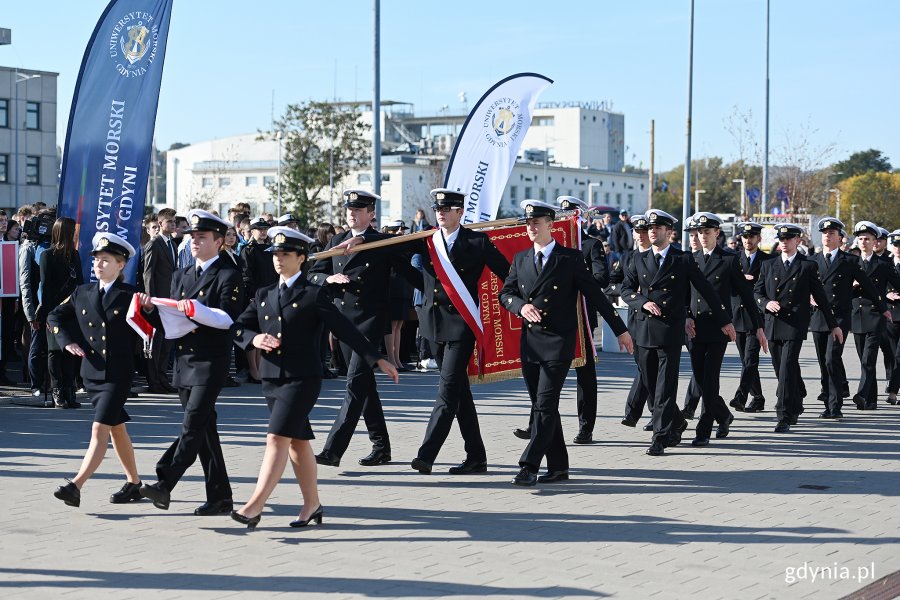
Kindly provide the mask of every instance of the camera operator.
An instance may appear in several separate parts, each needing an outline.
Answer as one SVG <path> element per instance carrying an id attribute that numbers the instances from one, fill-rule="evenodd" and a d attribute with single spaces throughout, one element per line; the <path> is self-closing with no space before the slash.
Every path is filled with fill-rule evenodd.
<path id="1" fill-rule="evenodd" d="M 46 392 L 45 377 L 47 370 L 47 339 L 42 330 L 42 323 L 38 322 L 37 311 L 39 305 L 38 290 L 40 283 L 39 255 L 50 246 L 52 226 L 55 220 L 55 210 L 42 209 L 33 217 L 25 221 L 22 236 L 25 240 L 20 247 L 19 260 L 19 273 L 23 312 L 29 324 L 32 335 L 28 356 L 28 372 L 32 396 L 37 397 Z M 54 407 L 53 401 L 48 399 L 44 402 L 45 407 Z"/>

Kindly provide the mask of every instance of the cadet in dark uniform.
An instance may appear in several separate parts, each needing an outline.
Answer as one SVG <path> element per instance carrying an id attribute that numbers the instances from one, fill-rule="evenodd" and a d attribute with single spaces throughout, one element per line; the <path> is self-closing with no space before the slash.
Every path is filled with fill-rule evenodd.
<path id="1" fill-rule="evenodd" d="M 834 317 L 815 262 L 796 251 L 803 231 L 800 227 L 792 224 L 777 224 L 776 231 L 782 252 L 780 256 L 764 263 L 754 289 L 757 304 L 764 309 L 765 333 L 769 343 L 773 366 L 778 381 L 776 412 L 779 420 L 774 432 L 779 433 L 788 432 L 803 411 L 803 397 L 802 374 L 799 363 L 799 356 L 802 344 L 806 338 L 811 318 L 810 295 L 814 299 L 827 323 L 836 342 L 843 343 L 843 334 Z"/>
<path id="2" fill-rule="evenodd" d="M 860 362 L 861 372 L 857 393 L 853 396 L 853 400 L 859 410 L 875 410 L 877 406 L 878 387 L 876 374 L 877 356 L 883 333 L 890 316 L 883 301 L 886 296 L 888 283 L 896 290 L 900 285 L 900 276 L 886 260 L 880 258 L 874 254 L 876 238 L 880 235 L 879 227 L 870 221 L 861 221 L 854 226 L 854 233 L 861 252 L 859 263 L 861 269 L 871 282 L 878 296 L 874 301 L 865 294 L 861 286 L 856 287 L 853 294 L 851 328 Z"/>
<path id="3" fill-rule="evenodd" d="M 431 473 L 434 463 L 456 417 L 465 442 L 466 458 L 461 464 L 448 470 L 451 474 L 484 473 L 487 468 L 486 452 L 481 435 L 466 368 L 474 350 L 475 336 L 446 293 L 449 282 L 439 276 L 426 244 L 418 242 L 416 252 L 423 255 L 423 270 L 416 285 L 424 294 L 420 317 L 420 331 L 436 350 L 435 356 L 440 370 L 440 386 L 424 439 L 417 456 L 411 463 L 412 468 L 424 474 Z M 484 233 L 460 226 L 466 194 L 448 189 L 436 189 L 431 192 L 438 229 L 432 238 L 438 254 L 446 253 L 450 266 L 455 270 L 465 289 L 457 293 L 468 293 L 478 307 L 477 283 L 485 266 L 502 279 L 507 277 L 510 264 Z"/>
<path id="4" fill-rule="evenodd" d="M 891 381 L 895 359 L 895 347 L 897 343 L 897 338 L 894 334 L 894 329 L 891 325 L 890 319 L 888 319 L 888 326 L 885 327 L 880 338 L 880 347 L 882 354 L 885 371 L 886 380 Z M 889 247 L 889 238 L 890 232 L 883 227 L 879 227 L 879 236 L 876 240 L 875 251 L 875 255 L 882 259 L 893 267 L 893 257 Z M 884 393 L 889 393 L 886 389 Z"/>
<path id="5" fill-rule="evenodd" d="M 277 278 L 270 256 L 266 251 L 269 247 L 267 232 L 270 226 L 267 220 L 263 217 L 259 217 L 251 222 L 250 229 L 251 238 L 241 251 L 240 255 L 243 260 L 243 269 L 242 274 L 244 286 L 245 303 L 254 298 L 258 289 L 274 284 Z M 258 374 L 260 359 L 260 351 L 253 347 L 249 347 L 246 353 L 249 370 L 248 382 L 253 383 L 259 383 Z"/>
<path id="6" fill-rule="evenodd" d="M 685 394 L 684 403 L 684 407 L 681 412 L 683 417 L 687 420 L 693 420 L 698 406 L 699 406 L 702 394 L 700 386 L 695 372 L 692 369 L 690 379 Z M 684 229 L 688 242 L 688 246 L 690 250 L 689 255 L 693 258 L 695 253 L 701 251 L 699 236 L 698 231 L 699 227 L 693 215 L 685 222 Z M 690 352 L 693 346 L 693 340 L 685 333 L 685 348 Z M 643 429 L 647 431 L 652 431 L 652 423 Z"/>
<path id="7" fill-rule="evenodd" d="M 895 340 L 894 364 L 887 388 L 888 396 L 886 401 L 890 404 L 894 405 L 898 404 L 898 392 L 900 392 L 900 358 L 900 288 L 890 285 L 890 290 L 887 295 L 887 303 L 892 317 L 887 326 L 890 332 L 891 339 Z M 891 259 L 890 263 L 893 269 L 900 275 L 900 229 L 889 233 L 889 239 L 891 254 Z"/>
<path id="8" fill-rule="evenodd" d="M 576 403 L 579 425 L 579 431 L 572 441 L 577 444 L 590 444 L 593 440 L 592 436 L 597 414 L 597 378 L 595 357 L 593 348 L 588 348 L 585 354 L 585 364 L 575 368 L 577 385 Z M 604 289 L 609 284 L 609 270 L 605 253 L 601 241 L 589 236 L 586 229 L 582 226 L 581 236 L 582 252 L 585 260 L 591 270 L 593 279 Z M 556 199 L 563 211 L 581 211 L 582 224 L 589 222 L 588 215 L 590 208 L 585 202 L 578 198 L 570 196 L 561 196 Z M 584 329 L 584 341 L 593 339 L 593 332 L 598 327 L 597 313 L 600 309 L 588 302 L 586 310 L 588 316 Z M 531 414 L 528 429 L 516 429 L 513 434 L 522 439 L 531 439 L 531 427 L 533 419 Z"/>
<path id="9" fill-rule="evenodd" d="M 202 516 L 231 513 L 232 507 L 232 494 L 216 425 L 215 403 L 227 377 L 233 336 L 230 332 L 231 321 L 240 314 L 243 304 L 242 280 L 232 261 L 221 253 L 224 237 L 231 224 L 205 210 L 193 210 L 188 213 L 191 237 L 190 248 L 196 265 L 175 271 L 171 294 L 173 299 L 179 300 L 179 310 L 188 311 L 192 300 L 208 308 L 222 311 L 223 328 L 199 324 L 191 331 L 175 341 L 176 354 L 174 383 L 185 411 L 181 433 L 156 465 L 158 483 L 142 485 L 140 493 L 151 500 L 157 508 L 168 510 L 171 492 L 189 467 L 200 457 L 206 483 L 206 502 L 195 510 L 193 514 Z"/>
<path id="10" fill-rule="evenodd" d="M 653 456 L 663 455 L 665 447 L 677 445 L 687 424 L 677 406 L 677 395 L 680 355 L 685 336 L 685 324 L 691 283 L 709 304 L 713 320 L 730 339 L 734 340 L 734 331 L 729 313 L 722 309 L 715 291 L 703 275 L 690 255 L 670 246 L 669 241 L 673 227 L 677 221 L 671 214 L 652 208 L 647 214 L 649 223 L 648 234 L 652 249 L 635 256 L 626 269 L 622 298 L 633 308 L 638 311 L 632 333 L 636 345 L 635 358 L 649 392 L 654 398 L 653 424 L 654 428 L 653 441 L 647 453 Z"/>
<path id="11" fill-rule="evenodd" d="M 759 371 L 760 349 L 759 340 L 755 334 L 756 314 L 762 319 L 762 314 L 755 301 L 748 304 L 739 296 L 732 296 L 733 321 L 736 332 L 736 343 L 742 366 L 740 380 L 730 405 L 740 412 L 761 412 L 765 406 Z M 758 279 L 762 264 L 774 257 L 758 248 L 761 240 L 762 225 L 754 222 L 745 222 L 740 227 L 743 248 L 739 250 L 739 260 L 742 271 L 752 290 Z"/>
<path id="12" fill-rule="evenodd" d="M 840 249 L 844 233 L 844 224 L 833 217 L 825 217 L 819 221 L 818 228 L 821 233 L 823 250 L 814 257 L 834 316 L 846 340 L 852 321 L 852 298 L 857 284 L 860 291 L 884 312 L 887 308 L 866 274 L 861 270 L 859 258 Z M 842 357 L 844 344 L 835 341 L 820 310 L 814 306 L 810 324 L 820 369 L 821 390 L 819 398 L 825 405 L 825 410 L 820 414 L 820 418 L 842 418 L 843 398 L 851 396 Z"/>
<path id="13" fill-rule="evenodd" d="M 579 292 L 588 298 L 588 303 L 598 309 L 619 339 L 621 347 L 633 351 L 632 341 L 623 322 L 603 294 L 602 288 L 593 277 L 590 267 L 579 250 L 561 246 L 550 236 L 556 211 L 552 205 L 532 200 L 523 200 L 522 205 L 525 215 L 526 231 L 534 247 L 517 253 L 499 296 L 501 307 L 527 321 L 521 333 L 521 352 L 522 372 L 530 396 L 534 418 L 530 441 L 519 461 L 521 470 L 511 483 L 529 487 L 539 482 L 553 482 L 568 479 L 569 462 L 559 412 L 559 398 L 575 352 L 578 330 L 578 316 L 576 306 Z M 547 474 L 538 479 L 537 473 L 545 455 L 547 459 Z"/>
<path id="14" fill-rule="evenodd" d="M 650 250 L 651 246 L 647 232 L 649 224 L 646 215 L 637 215 L 632 217 L 633 233 L 636 245 L 635 249 L 622 253 L 610 276 L 612 285 L 621 284 L 624 280 L 624 269 L 634 257 L 645 251 Z M 649 394 L 645 385 L 639 368 L 633 380 L 626 402 L 625 414 L 621 424 L 630 427 L 635 427 L 643 412 L 646 403 L 651 416 L 653 411 L 653 398 Z M 628 307 L 627 328 L 633 330 L 637 312 L 634 308 Z M 652 418 L 644 427 L 644 431 L 652 431 Z"/>
<path id="15" fill-rule="evenodd" d="M 53 494 L 70 506 L 80 506 L 80 491 L 104 459 L 110 438 L 127 480 L 121 489 L 110 497 L 111 503 L 125 503 L 142 499 L 139 493 L 140 483 L 133 447 L 124 424 L 131 419 L 124 408 L 130 390 L 134 369 L 134 349 L 139 336 L 126 322 L 128 309 L 137 288 L 122 282 L 121 277 L 127 261 L 136 253 L 134 247 L 121 237 L 110 233 L 96 233 L 92 240 L 93 270 L 98 281 L 80 285 L 48 315 L 48 326 L 66 352 L 81 357 L 81 374 L 95 410 L 90 444 L 77 475 Z M 141 300 L 148 303 L 148 297 L 144 295 Z"/>
<path id="16" fill-rule="evenodd" d="M 261 370 L 262 390 L 270 410 L 266 449 L 254 493 L 245 505 L 232 513 L 232 518 L 252 529 L 257 525 L 266 502 L 282 476 L 289 456 L 303 497 L 303 508 L 291 527 L 302 527 L 314 520 L 321 525 L 323 513 L 316 482 L 316 462 L 309 441 L 314 438 L 308 415 L 316 403 L 321 387 L 320 342 L 324 324 L 371 365 L 376 365 L 398 382 L 397 371 L 333 304 L 333 300 L 325 287 L 313 285 L 306 280 L 304 270 L 312 238 L 288 227 L 272 227 L 267 233 L 274 243 L 268 248 L 280 282 L 258 290 L 255 299 L 233 324 L 235 343 L 242 347 L 254 346 L 262 350 Z"/>
<path id="17" fill-rule="evenodd" d="M 389 326 L 390 290 L 389 281 L 392 270 L 406 277 L 414 277 L 419 274 L 410 266 L 410 256 L 393 247 L 376 249 L 315 261 L 308 275 L 310 283 L 326 286 L 334 298 L 335 305 L 363 334 L 377 348 Z M 372 446 L 371 453 L 358 461 L 361 466 L 372 466 L 389 463 L 391 459 L 391 444 L 371 362 L 368 358 L 355 353 L 349 345 L 341 343 L 340 348 L 348 367 L 345 399 L 322 450 L 315 458 L 320 465 L 338 466 L 349 444 L 362 414 Z M 326 251 L 355 238 L 358 244 L 392 237 L 377 231 L 370 225 L 375 218 L 375 204 L 379 197 L 365 190 L 349 189 L 344 192 L 346 215 L 349 228 L 346 232 L 333 236 L 325 248 Z"/>
<path id="18" fill-rule="evenodd" d="M 752 287 L 744 277 L 738 255 L 731 251 L 725 251 L 717 244 L 722 222 L 721 218 L 712 213 L 701 212 L 692 216 L 697 229 L 701 250 L 694 253 L 694 259 L 706 279 L 717 293 L 717 300 L 711 301 L 701 296 L 695 286 L 691 287 L 690 315 L 687 320 L 686 327 L 692 342 L 690 350 L 692 369 L 701 391 L 703 406 L 700 418 L 697 424 L 693 446 L 708 446 L 714 420 L 720 424 L 715 436 L 722 439 L 728 435 L 733 416 L 719 394 L 720 388 L 719 384 L 722 364 L 729 340 L 713 316 L 712 306 L 717 302 L 722 309 L 732 315 L 731 296 L 738 296 L 746 306 L 755 306 Z M 751 329 L 762 349 L 767 352 L 768 348 L 762 328 L 762 316 L 757 312 L 751 312 Z"/>

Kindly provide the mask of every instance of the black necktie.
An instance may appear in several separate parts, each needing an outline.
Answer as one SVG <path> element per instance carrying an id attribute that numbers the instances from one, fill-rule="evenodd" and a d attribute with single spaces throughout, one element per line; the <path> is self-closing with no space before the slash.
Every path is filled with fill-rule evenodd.
<path id="1" fill-rule="evenodd" d="M 830 266 L 832 262 L 832 253 L 830 252 L 825 255 L 825 257 L 827 266 L 831 267 Z"/>
<path id="2" fill-rule="evenodd" d="M 177 264 L 177 259 L 176 250 L 174 245 L 171 239 L 170 239 L 168 240 L 167 241 L 167 245 L 170 251 L 173 260 L 173 264 Z"/>
<path id="3" fill-rule="evenodd" d="M 661 267 L 665 257 L 660 253 L 656 255 L 657 268 L 659 269 Z"/>
<path id="4" fill-rule="evenodd" d="M 200 280 L 198 279 L 201 277 L 202 271 L 202 267 L 199 265 L 197 265 L 195 269 L 195 273 L 196 279 Z"/>
<path id="5" fill-rule="evenodd" d="M 288 287 L 286 283 L 282 282 L 279 287 L 279 297 L 282 298 L 284 297 L 288 289 Z"/>
<path id="6" fill-rule="evenodd" d="M 538 252 L 537 257 L 537 270 L 539 274 L 542 270 L 544 262 L 544 255 L 542 252 Z"/>
<path id="7" fill-rule="evenodd" d="M 99 290 L 99 297 L 101 302 L 101 304 L 105 296 L 106 291 L 105 287 L 103 287 L 101 286 Z"/>

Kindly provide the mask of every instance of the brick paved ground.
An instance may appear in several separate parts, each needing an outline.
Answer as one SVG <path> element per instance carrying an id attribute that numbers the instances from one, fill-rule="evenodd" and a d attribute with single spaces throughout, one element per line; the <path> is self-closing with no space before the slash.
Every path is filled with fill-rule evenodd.
<path id="1" fill-rule="evenodd" d="M 355 461 L 369 451 L 364 433 L 357 434 L 340 468 L 319 468 L 321 493 L 325 507 L 325 526 L 294 530 L 286 526 L 299 510 L 297 485 L 286 477 L 271 499 L 258 530 L 248 533 L 226 517 L 198 518 L 190 513 L 202 499 L 202 476 L 198 463 L 176 490 L 168 513 L 147 504 L 110 505 L 106 498 L 123 483 L 113 452 L 83 492 L 81 509 L 68 508 L 51 496 L 52 490 L 77 469 L 89 437 L 91 410 L 55 410 L 0 405 L 0 553 L 0 595 L 5 598 L 44 597 L 199 598 L 298 596 L 409 598 L 501 596 L 511 597 L 732 598 L 838 598 L 900 568 L 897 459 L 900 452 L 900 409 L 884 405 L 876 412 L 859 413 L 851 405 L 843 422 L 821 422 L 814 399 L 791 435 L 773 434 L 774 377 L 766 362 L 767 413 L 737 416 L 730 437 L 699 450 L 684 444 L 660 459 L 645 456 L 649 433 L 619 425 L 625 395 L 635 368 L 629 356 L 600 355 L 600 416 L 593 446 L 570 446 L 572 481 L 525 490 L 509 485 L 524 443 L 511 435 L 512 428 L 526 424 L 528 404 L 521 379 L 474 387 L 490 463 L 489 474 L 463 477 L 446 475 L 446 468 L 463 458 L 462 443 L 455 428 L 431 477 L 407 468 L 421 439 L 436 387 L 436 374 L 408 374 L 397 387 L 381 378 L 396 462 L 379 468 L 360 468 Z M 245 385 L 225 392 L 220 402 L 220 430 L 237 501 L 248 499 L 262 456 L 267 412 L 257 386 Z M 174 397 L 149 397 L 131 402 L 131 430 L 142 475 L 153 481 L 154 462 L 178 432 L 182 412 Z M 343 380 L 325 381 L 321 403 L 313 413 L 318 449 L 338 408 Z M 574 377 L 569 378 L 562 403 L 567 439 L 575 435 Z M 722 376 L 723 395 L 729 398 L 736 381 L 736 354 L 730 350 Z M 802 357 L 812 397 L 817 391 L 811 344 Z M 814 566 L 850 569 L 812 581 Z M 857 376 L 858 366 L 850 344 L 846 351 L 851 378 Z M 874 564 L 874 578 L 859 571 Z"/>

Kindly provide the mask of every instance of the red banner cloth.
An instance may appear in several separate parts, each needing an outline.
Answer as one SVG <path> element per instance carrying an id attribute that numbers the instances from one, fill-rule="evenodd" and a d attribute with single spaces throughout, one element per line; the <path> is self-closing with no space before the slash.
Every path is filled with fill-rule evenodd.
<path id="1" fill-rule="evenodd" d="M 478 352 L 474 353 L 467 369 L 471 383 L 480 383 L 498 381 L 521 376 L 520 347 L 520 337 L 523 319 L 501 307 L 499 296 L 503 283 L 492 271 L 485 269 L 479 281 L 478 289 L 481 317 L 484 328 L 484 348 L 480 375 L 477 361 Z M 511 262 L 516 253 L 530 248 L 532 244 L 523 225 L 484 231 L 502 254 Z M 573 248 L 580 248 L 580 226 L 573 218 L 554 221 L 552 236 L 561 245 Z M 582 299 L 579 294 L 577 309 L 579 317 L 579 328 L 573 367 L 581 366 L 585 363 L 586 349 L 582 326 L 585 316 Z"/>

